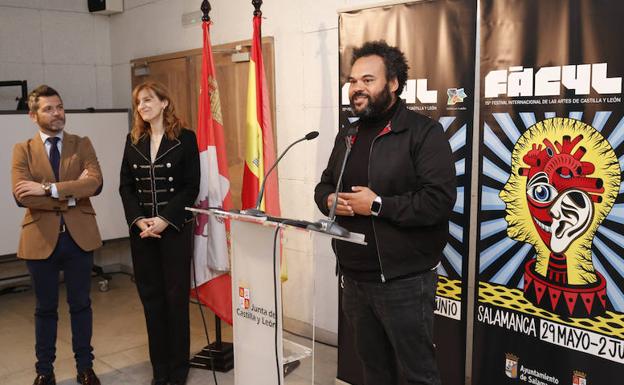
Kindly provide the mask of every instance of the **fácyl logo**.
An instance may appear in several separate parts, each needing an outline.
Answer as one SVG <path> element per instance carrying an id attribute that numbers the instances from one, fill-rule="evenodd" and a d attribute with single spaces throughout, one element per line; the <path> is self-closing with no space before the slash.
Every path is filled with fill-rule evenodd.
<path id="1" fill-rule="evenodd" d="M 562 87 L 568 90 L 574 90 L 575 95 L 589 95 L 592 90 L 599 94 L 620 94 L 622 90 L 622 77 L 607 77 L 607 63 L 591 63 L 593 64 L 569 65 L 535 68 L 519 66 L 512 66 L 507 69 L 489 71 L 484 78 L 485 87 L 484 98 L 495 98 L 500 96 L 513 97 L 558 96 L 562 94 Z"/>

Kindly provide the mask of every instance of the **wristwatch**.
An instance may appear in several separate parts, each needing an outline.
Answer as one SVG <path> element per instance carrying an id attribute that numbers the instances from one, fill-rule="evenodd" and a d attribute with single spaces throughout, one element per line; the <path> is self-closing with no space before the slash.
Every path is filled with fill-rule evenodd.
<path id="1" fill-rule="evenodd" d="M 382 200 L 380 196 L 377 196 L 372 203 L 370 208 L 372 216 L 378 216 L 381 210 L 382 206 Z"/>
<path id="2" fill-rule="evenodd" d="M 52 184 L 48 182 L 42 184 L 42 187 L 44 191 L 45 196 L 51 196 L 51 188 Z"/>

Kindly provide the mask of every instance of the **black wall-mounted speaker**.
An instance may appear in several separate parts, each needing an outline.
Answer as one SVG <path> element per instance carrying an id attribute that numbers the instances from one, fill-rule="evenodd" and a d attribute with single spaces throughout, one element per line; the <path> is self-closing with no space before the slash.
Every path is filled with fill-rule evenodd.
<path id="1" fill-rule="evenodd" d="M 123 0 L 88 0 L 88 6 L 89 12 L 107 15 L 123 12 Z"/>
<path id="2" fill-rule="evenodd" d="M 88 6 L 89 12 L 97 12 L 106 10 L 106 0 L 88 0 Z"/>

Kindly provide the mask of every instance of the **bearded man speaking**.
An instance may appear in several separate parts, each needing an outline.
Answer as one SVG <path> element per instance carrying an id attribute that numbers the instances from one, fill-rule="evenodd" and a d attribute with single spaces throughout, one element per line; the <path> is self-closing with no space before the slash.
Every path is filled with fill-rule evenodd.
<path id="1" fill-rule="evenodd" d="M 429 118 L 409 110 L 399 97 L 406 83 L 408 66 L 404 55 L 400 50 L 381 41 L 367 43 L 354 50 L 349 81 L 349 96 L 353 113 L 359 118 L 354 127 L 340 129 L 328 163 L 315 190 L 315 200 L 320 210 L 327 215 L 335 199 L 338 223 L 350 231 L 364 234 L 368 244 L 364 246 L 336 240 L 334 247 L 339 263 L 342 292 L 342 310 L 349 325 L 353 330 L 357 354 L 364 368 L 365 385 L 396 384 L 400 376 L 410 384 L 440 384 L 433 341 L 434 304 L 437 279 L 436 269 L 448 238 L 448 220 L 456 199 L 455 172 L 450 146 L 440 124 Z M 352 146 L 338 195 L 334 195 L 348 141 Z"/>

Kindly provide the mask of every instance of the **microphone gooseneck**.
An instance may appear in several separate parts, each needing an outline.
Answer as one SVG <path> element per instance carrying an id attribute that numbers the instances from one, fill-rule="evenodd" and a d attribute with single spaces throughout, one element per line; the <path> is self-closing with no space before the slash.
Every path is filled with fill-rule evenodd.
<path id="1" fill-rule="evenodd" d="M 329 220 L 333 222 L 335 219 L 336 213 L 335 213 L 337 206 L 338 198 L 338 194 L 341 187 L 344 171 L 346 167 L 346 164 L 350 154 L 352 146 L 351 140 L 352 136 L 348 134 L 345 138 L 346 149 L 341 168 L 338 180 L 336 184 L 336 188 L 333 202 L 329 214 Z"/>
<path id="2" fill-rule="evenodd" d="M 307 227 L 312 229 L 336 236 L 347 238 L 350 236 L 350 232 L 346 229 L 335 222 L 337 202 L 338 202 L 338 194 L 342 184 L 342 180 L 348 158 L 350 154 L 352 146 L 352 139 L 357 133 L 357 128 L 352 126 L 347 132 L 345 139 L 345 143 L 346 149 L 341 168 L 338 180 L 336 184 L 336 189 L 334 193 L 334 200 L 330 209 L 328 219 L 323 219 Z"/>
<path id="3" fill-rule="evenodd" d="M 305 140 L 310 140 L 314 139 L 319 136 L 319 131 L 312 131 L 308 133 L 303 137 L 297 140 L 292 143 L 284 150 L 273 164 L 269 170 L 265 175 L 262 182 L 258 196 L 256 201 L 255 208 L 251 209 L 244 210 L 241 212 L 248 215 L 265 217 L 266 216 L 265 212 L 262 210 L 260 208 L 264 193 L 265 189 L 265 185 L 269 175 L 275 168 L 280 161 L 289 150 L 296 144 Z"/>

